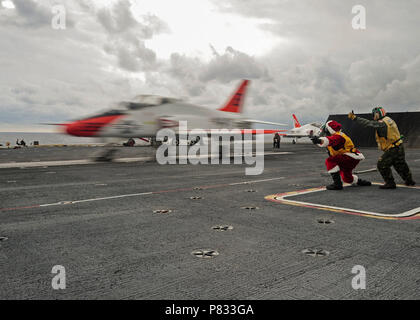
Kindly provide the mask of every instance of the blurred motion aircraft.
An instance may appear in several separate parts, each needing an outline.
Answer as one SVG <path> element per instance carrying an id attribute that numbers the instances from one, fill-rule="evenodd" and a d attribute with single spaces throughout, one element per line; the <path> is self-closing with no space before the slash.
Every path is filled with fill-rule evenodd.
<path id="1" fill-rule="evenodd" d="M 117 104 L 117 108 L 79 120 L 63 124 L 64 132 L 70 135 L 82 137 L 115 138 L 139 138 L 146 141 L 150 141 L 152 145 L 156 145 L 156 133 L 163 128 L 169 128 L 175 131 L 178 137 L 180 121 L 187 121 L 188 131 L 198 129 L 209 133 L 211 129 L 239 129 L 242 134 L 270 134 L 287 130 L 276 130 L 252 129 L 252 123 L 280 126 L 285 126 L 285 124 L 247 119 L 242 116 L 243 102 L 249 80 L 243 80 L 238 88 L 223 107 L 215 110 L 187 103 L 177 99 L 151 95 L 138 95 L 131 101 L 124 101 Z M 178 138 L 175 144 L 179 144 Z"/>

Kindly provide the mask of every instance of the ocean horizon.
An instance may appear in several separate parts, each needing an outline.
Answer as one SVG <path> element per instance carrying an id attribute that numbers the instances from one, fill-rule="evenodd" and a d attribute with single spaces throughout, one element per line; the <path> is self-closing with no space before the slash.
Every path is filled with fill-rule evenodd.
<path id="1" fill-rule="evenodd" d="M 26 143 L 27 146 L 33 145 L 34 141 L 38 141 L 40 145 L 61 144 L 65 144 L 69 145 L 74 144 L 94 144 L 101 143 L 100 139 L 96 138 L 82 137 L 77 137 L 59 133 L 43 132 L 0 132 L 0 145 L 5 146 L 8 141 L 12 147 L 16 145 L 16 141 L 18 138 L 19 142 L 23 139 Z M 265 135 L 264 140 L 266 144 L 272 142 L 273 136 L 271 135 Z M 301 143 L 307 143 L 311 141 L 307 138 L 302 138 L 298 140 Z M 282 142 L 291 143 L 292 138 L 282 138 Z M 145 144 L 141 140 L 135 139 L 137 144 Z M 128 139 L 121 138 L 121 142 L 122 142 Z"/>
<path id="2" fill-rule="evenodd" d="M 94 138 L 81 137 L 77 137 L 59 133 L 27 132 L 0 132 L 0 145 L 5 146 L 8 141 L 11 146 L 15 146 L 18 138 L 19 142 L 23 139 L 26 143 L 27 146 L 33 145 L 34 141 L 38 141 L 40 145 L 57 144 L 86 144 L 99 143 L 98 139 Z"/>

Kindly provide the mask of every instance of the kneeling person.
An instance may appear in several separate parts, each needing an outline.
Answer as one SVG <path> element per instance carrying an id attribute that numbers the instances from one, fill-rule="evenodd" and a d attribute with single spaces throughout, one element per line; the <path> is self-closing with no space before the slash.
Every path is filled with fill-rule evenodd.
<path id="1" fill-rule="evenodd" d="M 327 122 L 323 128 L 323 133 L 327 136 L 323 137 L 315 137 L 311 139 L 314 143 L 321 147 L 326 147 L 328 151 L 329 156 L 326 160 L 326 166 L 333 179 L 333 184 L 327 186 L 327 190 L 342 190 L 343 188 L 342 180 L 347 183 L 348 183 L 360 186 L 370 186 L 371 182 L 359 178 L 351 172 L 357 166 L 360 161 L 365 159 L 362 153 L 356 149 L 351 139 L 341 131 L 341 124 L 333 120 Z"/>

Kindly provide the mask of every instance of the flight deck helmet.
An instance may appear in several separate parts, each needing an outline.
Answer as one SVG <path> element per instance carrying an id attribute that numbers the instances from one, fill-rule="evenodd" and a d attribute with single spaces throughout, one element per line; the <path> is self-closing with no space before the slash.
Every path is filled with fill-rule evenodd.
<path id="1" fill-rule="evenodd" d="M 386 112 L 384 108 L 380 107 L 376 107 L 372 109 L 372 114 L 374 119 L 377 120 L 381 119 L 386 116 Z M 377 119 L 375 119 L 375 115 L 377 114 L 378 115 Z"/>

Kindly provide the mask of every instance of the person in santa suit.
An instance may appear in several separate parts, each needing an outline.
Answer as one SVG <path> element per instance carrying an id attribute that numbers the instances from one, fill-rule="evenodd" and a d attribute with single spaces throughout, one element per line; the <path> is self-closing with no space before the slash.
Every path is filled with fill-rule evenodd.
<path id="1" fill-rule="evenodd" d="M 371 186 L 371 182 L 359 178 L 355 175 L 352 172 L 361 160 L 365 159 L 362 153 L 356 149 L 353 142 L 346 134 L 341 131 L 341 124 L 333 120 L 326 122 L 322 130 L 326 137 L 315 137 L 311 138 L 312 142 L 318 146 L 327 148 L 329 156 L 325 162 L 328 171 L 331 175 L 333 180 L 333 184 L 327 186 L 327 190 L 343 190 L 343 182 L 360 186 Z"/>

